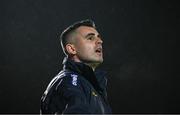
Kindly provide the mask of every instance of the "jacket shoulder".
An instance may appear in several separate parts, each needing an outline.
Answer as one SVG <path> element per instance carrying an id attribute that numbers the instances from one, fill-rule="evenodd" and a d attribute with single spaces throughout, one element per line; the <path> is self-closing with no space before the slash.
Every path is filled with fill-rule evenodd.
<path id="1" fill-rule="evenodd" d="M 49 92 L 50 88 L 51 90 L 55 90 L 57 91 L 61 89 L 66 87 L 66 88 L 70 87 L 73 88 L 80 87 L 80 79 L 79 74 L 75 73 L 76 72 L 65 70 L 63 70 L 59 72 L 51 81 L 48 86 L 46 90 L 46 92 Z"/>
<path id="2" fill-rule="evenodd" d="M 44 93 L 44 95 L 52 94 L 51 93 L 52 91 L 57 90 L 59 86 L 63 84 L 67 84 L 67 83 L 71 81 L 69 80 L 71 80 L 69 76 L 72 76 L 70 75 L 74 73 L 69 71 L 63 70 L 61 71 L 53 78 L 52 79 L 48 85 Z"/>

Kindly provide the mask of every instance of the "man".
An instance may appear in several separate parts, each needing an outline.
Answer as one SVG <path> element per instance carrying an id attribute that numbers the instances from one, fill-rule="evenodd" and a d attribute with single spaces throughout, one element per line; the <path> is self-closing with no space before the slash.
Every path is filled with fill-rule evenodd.
<path id="1" fill-rule="evenodd" d="M 66 29 L 62 32 L 61 37 L 61 45 L 64 52 L 66 56 L 63 62 L 64 66 L 62 71 L 51 81 L 43 95 L 41 99 L 41 108 L 40 113 L 61 114 L 67 114 L 71 113 L 90 114 L 94 113 L 101 114 L 112 113 L 108 103 L 106 91 L 107 79 L 104 72 L 99 72 L 95 70 L 97 66 L 103 62 L 103 53 L 102 44 L 103 42 L 100 35 L 96 29 L 94 22 L 90 20 L 82 20 L 84 21 L 77 22 Z"/>

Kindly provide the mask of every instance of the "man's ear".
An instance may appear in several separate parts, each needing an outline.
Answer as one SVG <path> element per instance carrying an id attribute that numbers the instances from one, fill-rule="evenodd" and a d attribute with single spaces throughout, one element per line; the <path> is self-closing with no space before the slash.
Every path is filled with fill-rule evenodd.
<path id="1" fill-rule="evenodd" d="M 76 49 L 74 45 L 72 44 L 67 44 L 66 46 L 66 50 L 68 54 L 73 55 L 77 54 L 76 53 Z"/>

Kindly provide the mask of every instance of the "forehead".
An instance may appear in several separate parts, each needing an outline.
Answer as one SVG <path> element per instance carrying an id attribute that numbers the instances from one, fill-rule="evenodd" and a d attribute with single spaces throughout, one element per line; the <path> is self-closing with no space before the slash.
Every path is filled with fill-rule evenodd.
<path id="1" fill-rule="evenodd" d="M 89 33 L 91 33 L 98 34 L 97 30 L 95 28 L 86 26 L 81 26 L 75 30 L 77 31 L 77 32 L 83 35 L 85 35 Z"/>

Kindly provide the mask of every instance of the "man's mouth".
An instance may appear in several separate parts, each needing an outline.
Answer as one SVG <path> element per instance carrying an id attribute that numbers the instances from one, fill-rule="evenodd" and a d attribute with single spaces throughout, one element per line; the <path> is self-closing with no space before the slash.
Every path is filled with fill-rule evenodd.
<path id="1" fill-rule="evenodd" d="M 100 48 L 102 47 L 98 48 L 94 51 L 97 53 L 102 53 L 102 48 Z"/>

